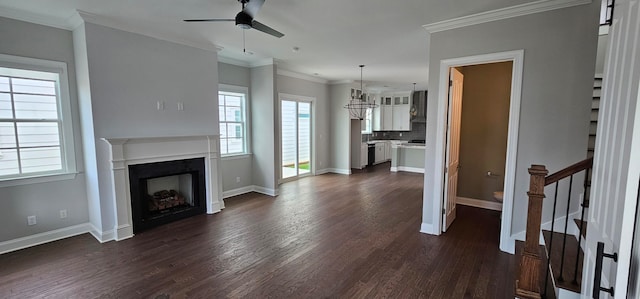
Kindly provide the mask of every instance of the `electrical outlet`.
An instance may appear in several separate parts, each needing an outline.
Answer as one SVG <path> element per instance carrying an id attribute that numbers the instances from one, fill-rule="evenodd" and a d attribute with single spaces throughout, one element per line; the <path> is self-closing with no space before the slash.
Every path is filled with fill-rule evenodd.
<path id="1" fill-rule="evenodd" d="M 67 218 L 67 211 L 68 210 L 64 209 L 59 211 L 60 215 L 61 220 L 62 219 Z"/>
<path id="2" fill-rule="evenodd" d="M 240 183 L 241 180 L 240 177 L 236 177 L 236 183 Z"/>
<path id="3" fill-rule="evenodd" d="M 178 111 L 183 111 L 184 109 L 184 105 L 182 101 L 178 101 L 177 103 L 177 107 Z"/>
<path id="4" fill-rule="evenodd" d="M 157 110 L 159 111 L 164 110 L 164 101 L 157 101 Z"/>
<path id="5" fill-rule="evenodd" d="M 37 224 L 36 217 L 34 214 L 33 216 L 29 216 L 27 217 L 27 221 L 29 226 L 35 225 Z"/>

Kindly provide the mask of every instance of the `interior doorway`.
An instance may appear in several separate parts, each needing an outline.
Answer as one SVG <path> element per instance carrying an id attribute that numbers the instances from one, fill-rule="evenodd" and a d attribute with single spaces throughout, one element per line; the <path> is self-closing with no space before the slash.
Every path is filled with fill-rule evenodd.
<path id="1" fill-rule="evenodd" d="M 280 130 L 281 142 L 280 146 L 281 176 L 282 181 L 289 180 L 312 174 L 312 100 L 294 96 L 280 96 Z"/>
<path id="2" fill-rule="evenodd" d="M 457 192 L 457 181 L 448 175 L 451 167 L 451 146 L 456 144 L 449 142 L 451 129 L 450 118 L 451 104 L 449 95 L 450 91 L 450 70 L 456 68 L 467 66 L 503 62 L 512 62 L 511 81 L 511 89 L 509 97 L 509 105 L 508 130 L 504 174 L 502 216 L 500 235 L 500 249 L 507 252 L 514 253 L 515 249 L 515 242 L 511 235 L 512 210 L 515 185 L 515 168 L 520 110 L 520 104 L 524 55 L 524 50 L 513 51 L 442 60 L 439 69 L 439 82 L 436 125 L 437 133 L 434 146 L 443 150 L 437 151 L 433 161 L 438 166 L 434 170 L 434 176 L 439 179 L 432 190 L 434 198 L 438 198 L 441 200 L 433 200 L 433 225 L 432 230 L 434 234 L 439 234 L 445 231 L 447 224 L 451 224 L 455 218 L 453 211 L 455 205 L 448 199 L 457 200 L 457 193 L 455 197 L 451 192 Z M 422 231 L 429 231 L 427 227 Z M 452 184 L 456 184 L 455 189 Z"/>
<path id="3" fill-rule="evenodd" d="M 512 61 L 461 66 L 450 69 L 450 81 L 447 144 L 447 170 L 445 180 L 446 189 L 445 206 L 447 213 L 443 222 L 443 231 L 445 231 L 455 218 L 455 210 L 457 204 L 492 210 L 501 211 L 504 186 L 503 174 L 505 170 L 511 85 Z"/>

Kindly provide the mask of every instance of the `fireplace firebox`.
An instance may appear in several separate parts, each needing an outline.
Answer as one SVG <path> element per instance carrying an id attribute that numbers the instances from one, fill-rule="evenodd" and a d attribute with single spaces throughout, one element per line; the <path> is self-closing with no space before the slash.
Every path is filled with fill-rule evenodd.
<path id="1" fill-rule="evenodd" d="M 205 194 L 205 165 L 204 158 L 194 158 L 181 160 L 129 165 L 129 175 L 132 211 L 133 229 L 135 233 L 177 220 L 205 213 L 206 209 Z"/>

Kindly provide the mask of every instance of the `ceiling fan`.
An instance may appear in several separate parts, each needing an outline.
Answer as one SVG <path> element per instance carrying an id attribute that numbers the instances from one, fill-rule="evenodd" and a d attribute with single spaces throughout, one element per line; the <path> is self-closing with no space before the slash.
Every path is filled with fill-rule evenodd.
<path id="1" fill-rule="evenodd" d="M 265 0 L 238 0 L 242 5 L 242 10 L 236 15 L 235 19 L 188 19 L 183 21 L 188 22 L 218 22 L 235 21 L 235 24 L 243 29 L 250 29 L 252 28 L 257 30 L 279 38 L 283 37 L 284 34 L 266 25 L 254 20 L 254 18 L 264 3 Z"/>

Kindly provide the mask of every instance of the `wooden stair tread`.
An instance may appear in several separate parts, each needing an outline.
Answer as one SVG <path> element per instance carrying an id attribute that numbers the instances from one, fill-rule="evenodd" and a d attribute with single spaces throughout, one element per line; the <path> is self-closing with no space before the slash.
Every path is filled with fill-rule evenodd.
<path id="1" fill-rule="evenodd" d="M 574 219 L 574 220 L 579 230 L 584 224 L 584 228 L 581 230 L 581 234 L 583 238 L 586 238 L 587 226 L 587 222 L 585 221 L 581 221 L 577 219 Z M 590 184 L 589 185 L 590 187 Z"/>
<path id="2" fill-rule="evenodd" d="M 545 244 L 551 244 L 551 236 L 553 235 L 552 249 L 545 245 L 547 256 L 551 257 L 550 265 L 557 288 L 558 287 L 578 293 L 580 293 L 581 289 L 583 254 L 574 235 L 566 235 L 566 245 L 562 281 L 559 280 L 562 255 L 563 235 L 562 233 L 543 231 L 543 235 L 545 240 Z M 576 259 L 576 255 L 578 255 L 577 283 L 573 281 Z"/>

